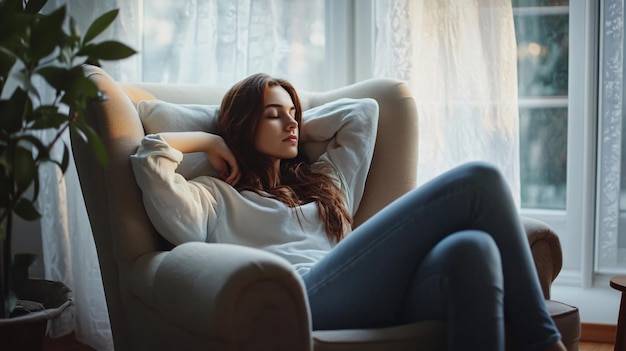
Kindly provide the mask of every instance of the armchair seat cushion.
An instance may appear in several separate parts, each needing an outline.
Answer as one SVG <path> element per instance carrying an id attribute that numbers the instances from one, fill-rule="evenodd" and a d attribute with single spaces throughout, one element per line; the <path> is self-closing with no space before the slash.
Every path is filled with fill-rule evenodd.
<path id="1" fill-rule="evenodd" d="M 426 322 L 415 323 L 394 327 L 375 329 L 316 331 L 312 334 L 315 351 L 360 351 L 401 350 L 420 349 L 438 351 L 446 351 L 446 331 L 444 323 L 436 321 L 424 321 Z M 545 300 L 548 310 L 562 336 L 562 340 L 568 350 L 577 350 L 580 337 L 580 323 L 579 312 L 577 308 L 554 300 Z M 511 349 L 510 345 L 507 349 Z"/>
<path id="2" fill-rule="evenodd" d="M 420 349 L 432 351 L 446 351 L 446 328 L 444 322 L 432 321 L 424 321 L 426 322 L 415 323 L 386 328 L 371 329 L 338 330 L 314 331 L 312 335 L 314 343 L 314 351 L 358 351 L 405 350 L 416 350 Z"/>

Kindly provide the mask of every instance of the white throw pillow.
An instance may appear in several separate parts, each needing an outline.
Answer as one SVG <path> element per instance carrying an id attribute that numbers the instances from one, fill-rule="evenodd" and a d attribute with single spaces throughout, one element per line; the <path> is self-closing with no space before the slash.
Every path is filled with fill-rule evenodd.
<path id="1" fill-rule="evenodd" d="M 191 131 L 204 131 L 214 133 L 217 131 L 217 117 L 219 110 L 219 105 L 180 104 L 176 104 L 159 100 L 142 100 L 137 105 L 137 109 L 145 130 L 146 134 L 152 134 L 162 132 Z"/>

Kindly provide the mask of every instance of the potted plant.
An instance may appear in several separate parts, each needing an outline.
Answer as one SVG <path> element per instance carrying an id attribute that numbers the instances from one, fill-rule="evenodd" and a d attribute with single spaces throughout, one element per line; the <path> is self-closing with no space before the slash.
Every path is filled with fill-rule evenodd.
<path id="1" fill-rule="evenodd" d="M 119 60 L 135 54 L 134 50 L 117 41 L 93 42 L 117 17 L 118 10 L 113 10 L 102 15 L 93 21 L 84 35 L 80 33 L 73 18 L 67 14 L 64 6 L 46 14 L 39 13 L 48 0 L 0 0 L 0 270 L 0 319 L 11 317 L 16 305 L 16 293 L 25 288 L 29 258 L 12 261 L 11 238 L 15 234 L 12 227 L 14 214 L 28 221 L 40 218 L 37 204 L 39 185 L 39 166 L 45 162 L 54 162 L 64 173 L 69 163 L 69 148 L 65 144 L 61 159 L 55 159 L 50 152 L 56 144 L 64 144 L 62 137 L 68 130 L 77 133 L 92 147 L 95 155 L 103 165 L 108 161 L 99 137 L 85 121 L 84 113 L 88 100 L 105 98 L 83 74 L 82 65 L 86 63 L 100 65 L 100 60 Z M 54 129 L 54 137 L 46 141 L 37 133 L 45 129 Z M 48 101 L 42 96 L 53 96 Z"/>

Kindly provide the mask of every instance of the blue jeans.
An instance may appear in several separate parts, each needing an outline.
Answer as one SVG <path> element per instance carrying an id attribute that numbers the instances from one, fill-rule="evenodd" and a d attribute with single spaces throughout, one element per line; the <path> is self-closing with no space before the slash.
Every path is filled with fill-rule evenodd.
<path id="1" fill-rule="evenodd" d="M 505 321 L 511 337 L 520 350 L 540 350 L 560 339 L 560 335 L 547 311 L 525 232 L 505 181 L 496 169 L 484 163 L 470 163 L 454 169 L 401 197 L 357 228 L 303 276 L 309 299 L 314 330 L 384 327 L 425 320 L 441 320 L 447 323 L 449 350 L 504 350 L 504 327 Z"/>

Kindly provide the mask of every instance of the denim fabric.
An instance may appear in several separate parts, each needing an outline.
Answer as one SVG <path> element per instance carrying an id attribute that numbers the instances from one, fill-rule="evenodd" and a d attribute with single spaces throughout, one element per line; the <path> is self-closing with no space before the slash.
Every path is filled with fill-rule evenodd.
<path id="1" fill-rule="evenodd" d="M 357 228 L 302 277 L 306 285 L 314 330 L 384 327 L 430 319 L 445 320 L 448 326 L 449 350 L 504 350 L 504 320 L 514 341 L 520 350 L 540 350 L 561 338 L 546 308 L 525 232 L 505 181 L 496 169 L 484 163 L 469 163 L 452 170 L 401 197 Z"/>

